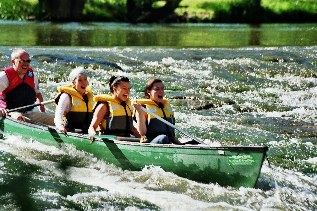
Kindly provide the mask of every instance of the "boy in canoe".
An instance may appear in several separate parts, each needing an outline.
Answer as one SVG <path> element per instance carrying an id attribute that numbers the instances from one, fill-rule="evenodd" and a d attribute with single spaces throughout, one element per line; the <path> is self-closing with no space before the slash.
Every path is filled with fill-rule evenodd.
<path id="1" fill-rule="evenodd" d="M 64 86 L 58 87 L 58 91 L 59 93 L 56 98 L 55 101 L 57 105 L 54 120 L 56 128 L 62 133 L 66 134 L 68 131 L 84 133 L 88 134 L 88 128 L 90 124 L 93 114 L 92 110 L 93 104 L 93 94 L 91 90 L 88 86 L 88 82 L 87 73 L 83 67 L 77 67 L 70 72 L 69 79 L 71 84 Z"/>
<path id="2" fill-rule="evenodd" d="M 0 73 L 0 116 L 10 115 L 12 118 L 24 121 L 31 121 L 41 122 L 50 125 L 54 125 L 53 119 L 53 115 L 45 113 L 45 109 L 44 105 L 39 103 L 43 102 L 43 98 L 41 93 L 39 89 L 39 85 L 38 80 L 32 69 L 30 65 L 30 56 L 23 48 L 14 49 L 11 55 L 11 60 L 12 66 L 4 68 Z M 33 110 L 38 104 L 39 112 Z M 12 109 L 17 111 L 11 112 Z"/>
<path id="3" fill-rule="evenodd" d="M 93 118 L 88 131 L 91 141 L 96 134 L 98 128 L 102 134 L 113 135 L 125 137 L 130 137 L 131 134 L 136 137 L 140 137 L 139 133 L 133 125 L 133 121 L 132 116 L 134 109 L 129 99 L 130 89 L 130 83 L 128 78 L 123 76 L 112 76 L 109 81 L 109 86 L 111 94 L 104 94 L 95 96 L 94 100 L 95 102 Z"/>
<path id="4" fill-rule="evenodd" d="M 170 143 L 179 144 L 183 144 L 175 137 L 175 133 L 174 129 L 158 119 L 140 109 L 137 109 L 136 116 L 137 123 L 137 127 L 139 132 L 142 137 L 140 142 L 148 142 L 156 144 L 172 144 Z M 140 99 L 136 100 L 136 103 L 140 104 L 158 116 L 162 118 L 172 124 L 175 124 L 174 113 L 168 102 L 164 97 L 164 85 L 161 79 L 152 79 L 147 82 L 144 92 L 146 99 Z"/>

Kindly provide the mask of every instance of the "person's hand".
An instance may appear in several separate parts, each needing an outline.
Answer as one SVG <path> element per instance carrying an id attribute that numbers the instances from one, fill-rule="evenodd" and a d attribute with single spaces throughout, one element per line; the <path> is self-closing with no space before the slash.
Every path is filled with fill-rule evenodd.
<path id="1" fill-rule="evenodd" d="M 65 134 L 66 136 L 67 132 L 67 128 L 66 130 L 65 126 L 61 126 L 59 129 L 59 132 Z"/>
<path id="2" fill-rule="evenodd" d="M 0 108 L 0 116 L 4 116 L 8 115 L 8 113 L 7 109 L 3 108 Z"/>
<path id="3" fill-rule="evenodd" d="M 39 107 L 39 111 L 41 112 L 45 112 L 45 106 L 41 104 Z"/>
<path id="4" fill-rule="evenodd" d="M 141 106 L 143 105 L 139 104 L 136 100 L 134 104 L 133 102 L 133 105 L 136 111 L 141 114 L 144 112 L 141 108 L 143 107 Z"/>
<path id="5" fill-rule="evenodd" d="M 92 128 L 89 128 L 88 131 L 88 136 L 91 144 L 92 143 L 94 142 L 94 136 L 96 135 L 96 131 Z"/>
<path id="6" fill-rule="evenodd" d="M 141 136 L 140 141 L 140 143 L 148 143 L 149 142 L 146 136 Z"/>
<path id="7" fill-rule="evenodd" d="M 143 111 L 141 109 L 141 107 L 142 105 L 138 103 L 137 102 L 136 100 L 135 103 L 133 103 L 134 108 L 139 112 Z"/>

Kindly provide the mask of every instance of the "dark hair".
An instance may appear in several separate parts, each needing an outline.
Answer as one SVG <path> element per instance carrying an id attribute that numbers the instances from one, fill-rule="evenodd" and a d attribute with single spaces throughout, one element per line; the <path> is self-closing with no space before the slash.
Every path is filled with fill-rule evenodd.
<path id="1" fill-rule="evenodd" d="M 154 83 L 159 83 L 157 82 L 163 83 L 161 79 L 150 79 L 147 83 L 144 90 L 144 94 L 145 98 L 149 99 L 150 98 L 150 94 L 149 96 L 148 91 L 152 90 Z"/>
<path id="2" fill-rule="evenodd" d="M 109 84 L 110 92 L 113 93 L 113 87 L 117 87 L 121 81 L 125 82 L 129 82 L 129 81 L 128 77 L 122 76 L 112 76 L 109 81 Z"/>

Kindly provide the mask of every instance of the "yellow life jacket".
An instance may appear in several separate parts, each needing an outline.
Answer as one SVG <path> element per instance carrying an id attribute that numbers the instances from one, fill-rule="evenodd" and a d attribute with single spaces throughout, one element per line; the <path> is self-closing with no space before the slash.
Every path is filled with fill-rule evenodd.
<path id="1" fill-rule="evenodd" d="M 153 101 L 149 99 L 137 99 L 137 103 L 141 104 L 143 106 L 151 112 L 155 114 L 169 122 L 173 124 L 175 124 L 174 114 L 173 110 L 167 100 L 165 98 L 161 107 Z M 172 128 L 155 117 L 149 114 L 148 113 L 147 124 L 147 131 L 146 136 L 149 140 L 149 141 L 153 140 L 156 136 L 163 134 L 168 136 L 171 140 L 175 135 L 175 133 L 174 128 Z"/>
<path id="2" fill-rule="evenodd" d="M 109 109 L 109 113 L 104 116 L 104 118 L 99 126 L 101 129 L 102 133 L 120 136 L 124 136 L 126 137 L 130 136 L 132 128 L 133 122 L 132 117 L 133 109 L 134 109 L 129 100 L 123 104 L 118 102 L 114 97 L 114 96 L 107 94 L 103 94 L 94 97 L 95 104 L 94 108 L 101 103 L 107 103 Z"/>
<path id="3" fill-rule="evenodd" d="M 57 97 L 56 96 L 55 101 L 57 104 L 62 93 L 65 93 L 69 95 L 71 99 L 71 105 L 72 105 L 70 110 L 68 113 L 64 114 L 66 118 L 67 122 L 66 126 L 68 130 L 80 129 L 85 133 L 87 133 L 90 124 L 92 119 L 93 114 L 92 110 L 93 106 L 93 94 L 90 88 L 88 86 L 86 89 L 86 99 L 73 88 L 72 85 L 65 85 L 67 86 L 58 87 L 58 91 L 59 93 Z"/>

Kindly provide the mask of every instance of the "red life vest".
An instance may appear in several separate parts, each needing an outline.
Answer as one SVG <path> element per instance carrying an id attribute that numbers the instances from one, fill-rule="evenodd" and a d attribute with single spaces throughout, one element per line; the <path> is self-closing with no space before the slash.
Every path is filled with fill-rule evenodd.
<path id="1" fill-rule="evenodd" d="M 11 109 L 14 108 L 31 104 L 35 102 L 36 98 L 35 88 L 35 84 L 33 70 L 30 68 L 27 73 L 23 79 L 21 79 L 16 70 L 15 71 L 13 67 L 8 67 L 3 70 L 6 74 L 9 82 L 9 86 L 4 90 L 0 94 L 0 107 L 5 108 Z M 8 94 L 10 96 L 8 100 L 7 98 Z"/>

